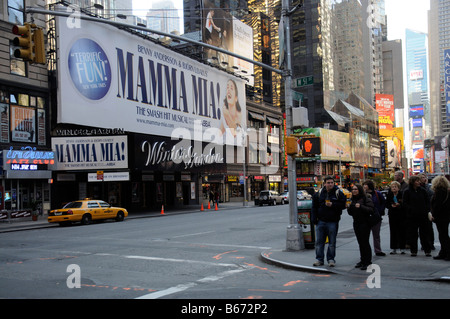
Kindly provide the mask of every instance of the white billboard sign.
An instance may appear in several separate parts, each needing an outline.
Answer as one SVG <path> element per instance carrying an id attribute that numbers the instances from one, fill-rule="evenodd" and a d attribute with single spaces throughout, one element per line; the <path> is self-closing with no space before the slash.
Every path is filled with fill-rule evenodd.
<path id="1" fill-rule="evenodd" d="M 128 169 L 128 148 L 126 136 L 83 136 L 81 137 L 56 137 L 52 138 L 52 148 L 55 153 L 56 160 L 54 170 L 81 170 L 118 169 Z"/>
<path id="2" fill-rule="evenodd" d="M 246 129 L 245 81 L 229 74 L 201 63 L 147 40 L 111 26 L 83 20 L 78 24 L 68 23 L 68 19 L 59 17 L 57 21 L 58 37 L 58 122 L 105 128 L 122 127 L 125 131 L 170 137 L 175 128 L 187 129 L 192 135 L 192 139 L 199 140 L 202 136 L 194 132 L 194 126 L 202 128 L 203 133 L 211 128 L 220 129 L 221 134 L 236 136 L 236 128 Z"/>

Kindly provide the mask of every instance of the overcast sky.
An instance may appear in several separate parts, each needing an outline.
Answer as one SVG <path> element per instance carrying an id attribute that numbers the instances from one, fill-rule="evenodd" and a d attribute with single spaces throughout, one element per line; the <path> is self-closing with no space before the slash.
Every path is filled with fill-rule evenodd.
<path id="1" fill-rule="evenodd" d="M 388 40 L 403 39 L 405 38 L 405 30 L 406 28 L 421 32 L 428 33 L 428 24 L 427 17 L 430 4 L 430 0 L 385 0 L 388 29 Z"/>

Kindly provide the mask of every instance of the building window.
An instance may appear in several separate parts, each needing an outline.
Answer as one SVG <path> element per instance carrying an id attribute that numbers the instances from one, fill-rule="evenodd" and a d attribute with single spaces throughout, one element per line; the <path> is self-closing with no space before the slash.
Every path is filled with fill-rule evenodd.
<path id="1" fill-rule="evenodd" d="M 2 124 L 1 131 L 1 143 L 16 142 L 34 144 L 45 146 L 47 137 L 46 134 L 47 125 L 46 112 L 45 108 L 46 99 L 42 97 L 24 93 L 14 92 L 8 93 L 2 90 L 2 99 L 0 99 L 0 107 Z"/>
<path id="2" fill-rule="evenodd" d="M 8 21 L 14 24 L 18 24 L 23 25 L 24 21 L 25 14 L 24 13 L 24 0 L 8 0 L 8 15 L 9 19 Z"/>

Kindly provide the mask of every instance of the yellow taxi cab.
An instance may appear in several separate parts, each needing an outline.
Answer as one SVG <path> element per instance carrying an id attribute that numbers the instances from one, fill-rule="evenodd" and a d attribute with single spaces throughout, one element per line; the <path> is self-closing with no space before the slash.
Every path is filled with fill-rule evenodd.
<path id="1" fill-rule="evenodd" d="M 90 224 L 93 220 L 114 219 L 117 221 L 122 221 L 129 215 L 126 209 L 117 207 L 113 207 L 105 201 L 87 198 L 87 199 L 70 202 L 60 209 L 51 210 L 48 215 L 48 223 L 59 223 L 60 225 L 69 224 L 73 222 L 80 222 L 84 225 Z"/>

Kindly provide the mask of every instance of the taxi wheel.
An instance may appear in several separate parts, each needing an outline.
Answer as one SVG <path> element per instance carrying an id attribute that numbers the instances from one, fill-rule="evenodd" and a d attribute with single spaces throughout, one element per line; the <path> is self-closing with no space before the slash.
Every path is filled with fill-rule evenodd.
<path id="1" fill-rule="evenodd" d="M 85 225 L 89 225 L 92 221 L 92 218 L 90 214 L 86 214 L 84 215 L 83 215 L 81 220 L 81 224 Z"/>
<path id="2" fill-rule="evenodd" d="M 124 220 L 124 213 L 121 211 L 117 213 L 117 215 L 115 219 L 117 222 L 120 222 Z"/>

